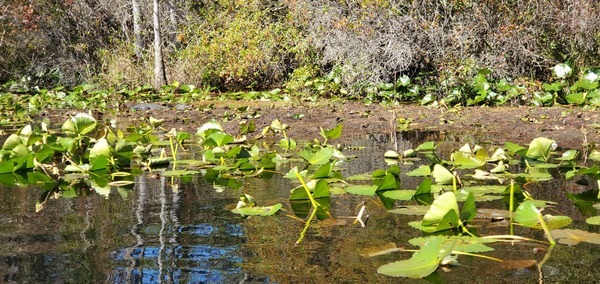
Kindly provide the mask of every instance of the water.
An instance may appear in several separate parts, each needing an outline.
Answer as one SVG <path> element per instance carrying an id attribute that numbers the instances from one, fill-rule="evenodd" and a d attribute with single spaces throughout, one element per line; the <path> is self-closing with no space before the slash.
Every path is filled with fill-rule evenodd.
<path id="1" fill-rule="evenodd" d="M 243 179 L 239 189 L 230 189 L 220 192 L 213 182 L 199 175 L 191 178 L 175 179 L 141 175 L 131 189 L 113 189 L 103 196 L 83 184 L 78 188 L 80 195 L 69 198 L 48 198 L 42 209 L 36 213 L 36 203 L 43 197 L 44 189 L 34 186 L 0 186 L 0 280 L 11 283 L 330 283 L 465 283 L 538 283 L 540 279 L 549 282 L 589 282 L 600 278 L 596 268 L 600 265 L 600 246 L 582 243 L 576 246 L 557 245 L 541 271 L 535 267 L 504 269 L 496 262 L 467 257 L 459 258 L 460 266 L 450 268 L 447 273 L 440 269 L 426 280 L 396 279 L 377 274 L 376 270 L 382 264 L 410 257 L 410 253 L 397 253 L 368 259 L 360 255 L 360 249 L 391 243 L 406 247 L 408 239 L 421 236 L 421 232 L 405 225 L 420 217 L 389 214 L 375 197 L 345 195 L 332 197 L 331 214 L 336 220 L 314 223 L 301 245 L 294 245 L 304 224 L 293 216 L 289 202 L 289 191 L 294 185 L 278 174 L 268 178 Z M 431 132 L 372 136 L 342 142 L 349 147 L 344 154 L 358 157 L 344 164 L 344 177 L 386 167 L 383 157 L 384 151 L 395 148 L 402 150 L 415 147 L 425 140 L 447 141 L 438 147 L 442 156 L 468 142 L 490 146 L 479 137 L 461 137 Z M 558 179 L 528 188 L 534 196 L 559 202 L 555 210 L 574 219 L 573 227 L 598 233 L 597 227 L 587 225 L 584 221 L 590 209 L 567 198 L 565 189 L 589 190 L 594 183 L 581 185 Z M 283 203 L 286 210 L 276 216 L 244 219 L 225 208 L 237 202 L 240 193 L 252 194 L 261 206 Z M 545 254 L 546 244 L 495 244 L 496 251 L 485 254 L 508 260 L 541 260 Z M 366 228 L 360 228 L 350 217 L 356 214 L 362 202 L 366 203 L 370 217 Z M 401 182 L 403 188 L 415 188 L 423 179 L 403 176 Z M 519 228 L 516 233 L 544 240 L 541 231 Z M 507 234 L 507 227 L 487 228 L 489 232 Z M 477 206 L 498 208 L 502 204 L 481 202 Z M 415 165 L 400 165 L 403 172 L 413 169 Z M 366 150 L 351 150 L 356 146 L 365 146 Z"/>

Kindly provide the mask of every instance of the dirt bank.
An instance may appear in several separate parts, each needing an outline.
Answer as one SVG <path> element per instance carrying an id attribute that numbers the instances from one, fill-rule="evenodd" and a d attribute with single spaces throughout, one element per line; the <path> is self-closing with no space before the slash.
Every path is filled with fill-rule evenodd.
<path id="1" fill-rule="evenodd" d="M 377 105 L 368 105 L 358 102 L 340 102 L 330 101 L 313 104 L 309 103 L 246 101 L 208 101 L 186 106 L 161 106 L 161 108 L 136 110 L 129 108 L 120 113 L 119 117 L 127 119 L 152 116 L 165 119 L 165 127 L 172 127 L 193 132 L 203 123 L 211 119 L 222 121 L 226 130 L 231 133 L 239 133 L 240 122 L 254 120 L 257 130 L 249 136 L 260 135 L 260 130 L 276 119 L 290 126 L 288 135 L 299 140 L 306 140 L 319 137 L 319 127 L 331 128 L 339 122 L 344 123 L 343 136 L 347 137 L 378 133 L 388 133 L 394 129 L 403 130 L 434 130 L 457 134 L 473 135 L 487 142 L 503 142 L 508 141 L 525 144 L 536 137 L 543 136 L 556 140 L 561 147 L 570 148 L 580 148 L 587 144 L 599 143 L 598 128 L 599 113 L 574 107 L 497 107 L 429 108 L 416 105 L 383 106 Z"/>

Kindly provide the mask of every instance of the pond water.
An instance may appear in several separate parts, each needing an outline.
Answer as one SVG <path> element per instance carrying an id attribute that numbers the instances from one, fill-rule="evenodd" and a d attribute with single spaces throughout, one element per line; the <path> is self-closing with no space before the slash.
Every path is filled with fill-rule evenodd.
<path id="1" fill-rule="evenodd" d="M 289 201 L 290 189 L 295 186 L 279 173 L 267 177 L 245 178 L 238 190 L 224 189 L 207 175 L 198 175 L 188 178 L 173 178 L 139 175 L 130 189 L 116 187 L 100 194 L 84 183 L 76 190 L 79 194 L 66 198 L 45 197 L 43 188 L 36 186 L 0 186 L 0 274 L 2 282 L 17 283 L 347 283 L 589 283 L 600 279 L 600 245 L 581 243 L 575 246 L 558 245 L 548 253 L 546 244 L 528 243 L 492 244 L 495 250 L 485 254 L 507 260 L 508 266 L 479 258 L 460 256 L 459 265 L 442 269 L 422 280 L 392 278 L 377 273 L 377 268 L 386 263 L 410 257 L 411 253 L 401 252 L 369 258 L 360 255 L 361 249 L 393 243 L 411 248 L 406 240 L 423 235 L 420 231 L 406 225 L 420 217 L 388 213 L 378 198 L 346 194 L 331 197 L 331 219 L 317 222 L 311 226 L 303 243 L 295 244 L 304 225 L 293 213 Z M 493 146 L 482 137 L 456 136 L 431 132 L 403 132 L 396 135 L 375 135 L 341 142 L 346 148 L 344 155 L 357 157 L 342 164 L 344 176 L 367 173 L 387 166 L 382 155 L 386 150 L 414 148 L 424 141 L 445 141 L 437 148 L 441 157 L 465 143 Z M 555 179 L 536 184 L 527 190 L 536 197 L 557 202 L 554 210 L 574 219 L 570 227 L 598 233 L 598 227 L 585 224 L 585 218 L 598 212 L 580 200 L 595 185 Z M 227 209 L 237 202 L 241 193 L 251 194 L 261 206 L 283 202 L 285 210 L 274 216 L 243 218 Z M 478 231 L 487 234 L 509 234 L 508 228 L 481 221 Z M 354 223 L 351 216 L 355 216 L 364 201 L 370 218 L 364 228 Z M 542 230 L 516 228 L 516 234 L 545 241 Z M 423 179 L 401 175 L 402 188 L 416 188 Z M 518 265 L 520 261 L 539 260 L 549 255 L 542 269 Z M 505 208 L 501 201 L 478 203 L 478 207 Z M 582 193 L 577 200 L 568 198 L 567 192 Z M 416 166 L 401 164 L 402 171 L 407 172 Z M 46 200 L 42 209 L 39 204 L 41 198 Z"/>

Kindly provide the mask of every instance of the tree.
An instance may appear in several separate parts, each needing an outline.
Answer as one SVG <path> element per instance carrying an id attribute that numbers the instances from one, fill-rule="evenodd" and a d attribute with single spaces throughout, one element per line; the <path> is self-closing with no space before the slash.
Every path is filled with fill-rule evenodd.
<path id="1" fill-rule="evenodd" d="M 154 62 L 155 88 L 159 88 L 161 86 L 166 84 L 167 82 L 164 64 L 164 60 L 162 50 L 162 40 L 160 28 L 160 17 L 159 0 L 153 0 L 153 21 L 154 43 Z"/>
<path id="2" fill-rule="evenodd" d="M 139 59 L 142 57 L 142 49 L 143 51 L 142 43 L 143 39 L 142 38 L 142 22 L 141 9 L 140 11 L 141 5 L 140 0 L 132 0 L 133 27 L 134 37 L 134 48 L 136 57 Z"/>

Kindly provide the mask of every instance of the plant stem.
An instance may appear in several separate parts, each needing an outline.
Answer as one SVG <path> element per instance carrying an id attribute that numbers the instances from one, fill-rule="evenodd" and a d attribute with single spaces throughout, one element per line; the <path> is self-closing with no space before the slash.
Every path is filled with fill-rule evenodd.
<path id="1" fill-rule="evenodd" d="M 296 176 L 301 183 L 307 194 L 311 203 L 311 205 L 312 209 L 311 214 L 306 222 L 305 226 L 301 233 L 299 238 L 296 242 L 296 245 L 297 244 L 301 243 L 304 238 L 310 224 L 314 218 L 316 214 L 318 203 L 317 203 L 305 182 L 299 173 L 297 168 L 294 168 L 294 172 Z"/>
<path id="2" fill-rule="evenodd" d="M 551 245 L 556 245 L 556 243 L 547 226 L 540 212 L 538 212 L 537 215 L 539 221 L 545 233 L 547 238 Z"/>
<path id="3" fill-rule="evenodd" d="M 513 235 L 514 235 L 513 213 L 514 211 L 514 180 L 511 179 L 510 188 L 509 208 L 510 220 L 510 234 Z"/>

